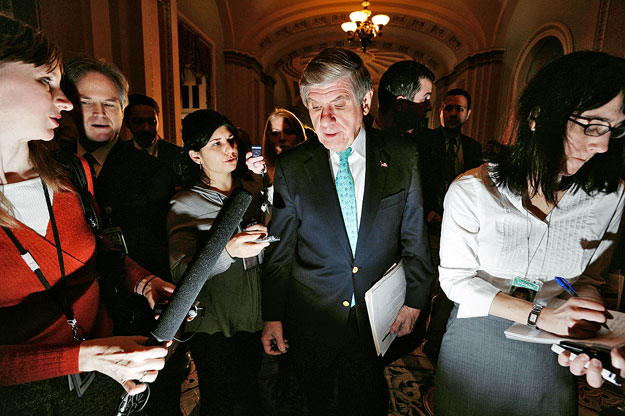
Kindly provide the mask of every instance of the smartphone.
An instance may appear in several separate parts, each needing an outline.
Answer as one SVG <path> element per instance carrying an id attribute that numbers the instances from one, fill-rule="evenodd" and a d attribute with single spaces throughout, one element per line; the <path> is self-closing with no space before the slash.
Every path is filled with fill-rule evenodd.
<path id="1" fill-rule="evenodd" d="M 250 241 L 253 243 L 260 243 L 267 242 L 271 243 L 275 242 L 280 241 L 280 238 L 279 237 L 271 236 L 265 236 L 267 237 L 263 237 L 256 240 Z"/>
<path id="2" fill-rule="evenodd" d="M 551 350 L 558 354 L 568 350 L 570 353 L 570 360 L 574 360 L 579 354 L 586 353 L 591 359 L 595 358 L 601 361 L 602 365 L 601 375 L 603 379 L 617 386 L 621 387 L 621 380 L 618 375 L 619 371 L 614 368 L 611 363 L 610 349 L 601 347 L 596 345 L 591 345 L 581 342 L 565 341 L 561 341 L 560 344 L 553 344 Z"/>
<path id="3" fill-rule="evenodd" d="M 252 153 L 252 157 L 257 157 L 262 156 L 262 146 L 258 145 L 252 145 L 251 148 Z"/>

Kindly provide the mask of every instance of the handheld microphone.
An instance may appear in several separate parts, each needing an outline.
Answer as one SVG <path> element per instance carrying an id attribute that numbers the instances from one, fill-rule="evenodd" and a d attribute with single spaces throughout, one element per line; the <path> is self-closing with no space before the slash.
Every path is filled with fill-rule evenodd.
<path id="1" fill-rule="evenodd" d="M 208 233 L 207 241 L 189 266 L 181 281 L 177 286 L 169 301 L 168 306 L 158 321 L 156 327 L 151 333 L 154 338 L 161 343 L 172 339 L 185 319 L 200 291 L 207 280 L 211 271 L 226 245 L 236 230 L 252 200 L 252 195 L 241 188 L 237 188 L 230 196 L 220 211 Z"/>
<path id="2" fill-rule="evenodd" d="M 181 281 L 177 286 L 170 298 L 165 310 L 157 322 L 156 328 L 151 332 L 152 339 L 148 340 L 148 345 L 154 345 L 172 340 L 180 327 L 185 320 L 194 302 L 203 286 L 209 278 L 210 273 L 226 245 L 236 230 L 252 200 L 251 194 L 241 188 L 237 188 L 231 194 L 220 211 L 208 233 L 207 239 L 203 246 L 187 269 Z M 126 393 L 123 394 L 118 409 L 117 416 L 128 415 L 143 408 L 149 397 L 149 388 L 135 396 L 131 396 Z"/>

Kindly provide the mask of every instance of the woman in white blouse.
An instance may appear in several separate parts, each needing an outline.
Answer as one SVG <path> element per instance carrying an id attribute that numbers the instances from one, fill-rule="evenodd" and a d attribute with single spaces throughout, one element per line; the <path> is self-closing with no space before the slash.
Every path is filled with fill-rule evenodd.
<path id="1" fill-rule="evenodd" d="M 440 250 L 440 285 L 455 306 L 448 322 L 439 357 L 436 379 L 436 415 L 478 414 L 483 415 L 577 415 L 577 381 L 566 369 L 559 366 L 550 346 L 507 340 L 503 332 L 516 321 L 559 335 L 584 338 L 595 335 L 608 316 L 597 289 L 608 264 L 623 210 L 623 184 L 619 179 L 625 130 L 624 123 L 625 59 L 596 52 L 578 52 L 561 57 L 545 67 L 532 79 L 520 98 L 501 141 L 510 145 L 495 160 L 460 176 L 450 187 L 445 198 Z M 569 300 L 554 279 L 555 275 L 567 279 L 580 296 Z M 555 297 L 562 297 L 560 307 L 551 302 Z"/>

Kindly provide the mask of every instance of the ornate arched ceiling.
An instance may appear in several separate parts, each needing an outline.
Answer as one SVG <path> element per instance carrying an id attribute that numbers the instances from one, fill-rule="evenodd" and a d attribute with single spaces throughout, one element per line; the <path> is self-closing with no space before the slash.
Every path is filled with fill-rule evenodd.
<path id="1" fill-rule="evenodd" d="M 346 34 L 340 29 L 340 24 L 348 20 L 349 13 L 361 8 L 360 1 L 321 0 L 265 0 L 259 1 L 237 0 L 217 0 L 224 31 L 225 47 L 254 57 L 261 63 L 265 72 L 279 82 L 290 83 L 298 78 L 307 61 L 318 52 L 328 46 L 349 47 Z M 428 65 L 440 77 L 450 72 L 459 61 L 475 52 L 492 47 L 486 39 L 493 39 L 500 13 L 505 4 L 506 0 L 400 0 L 395 1 L 373 0 L 369 8 L 373 14 L 384 13 L 391 17 L 389 24 L 384 28 L 382 37 L 378 37 L 363 56 L 375 83 L 390 64 L 403 59 L 414 59 Z M 351 45 L 356 51 L 359 45 Z"/>

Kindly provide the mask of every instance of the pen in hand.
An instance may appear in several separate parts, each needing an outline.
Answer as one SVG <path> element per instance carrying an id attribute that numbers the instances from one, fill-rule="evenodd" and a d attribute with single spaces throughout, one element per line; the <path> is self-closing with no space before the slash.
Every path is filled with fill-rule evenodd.
<path id="1" fill-rule="evenodd" d="M 569 283 L 566 279 L 556 276 L 555 277 L 555 281 L 572 297 L 579 297 L 578 293 L 575 290 Z M 610 331 L 610 329 L 607 324 L 608 323 L 603 323 L 602 326 L 603 327 L 609 331 Z"/>

